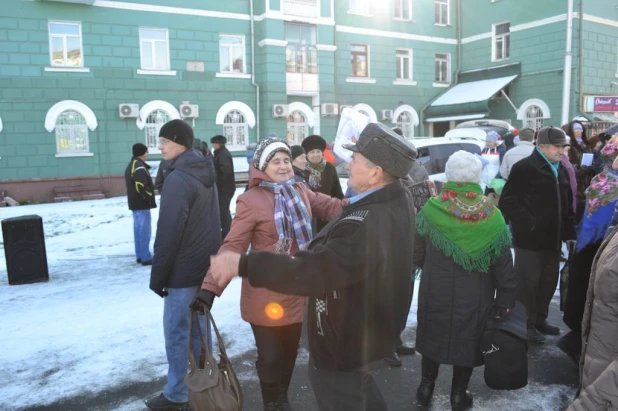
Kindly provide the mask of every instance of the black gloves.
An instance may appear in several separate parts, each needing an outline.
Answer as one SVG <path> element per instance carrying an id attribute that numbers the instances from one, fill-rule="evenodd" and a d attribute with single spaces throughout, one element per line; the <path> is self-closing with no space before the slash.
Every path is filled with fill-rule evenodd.
<path id="1" fill-rule="evenodd" d="M 204 307 L 209 310 L 211 309 L 216 295 L 212 292 L 204 289 L 200 289 L 196 294 L 193 300 L 189 306 L 193 310 L 203 313 Z"/>
<path id="2" fill-rule="evenodd" d="M 151 286 L 151 290 L 161 297 L 162 298 L 168 296 L 168 292 L 163 289 L 153 289 Z"/>

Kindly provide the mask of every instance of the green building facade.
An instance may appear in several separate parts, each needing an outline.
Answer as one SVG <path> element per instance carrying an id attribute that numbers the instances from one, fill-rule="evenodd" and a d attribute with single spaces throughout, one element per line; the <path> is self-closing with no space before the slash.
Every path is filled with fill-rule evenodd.
<path id="1" fill-rule="evenodd" d="M 469 0 L 230 0 L 215 3 L 198 0 L 8 0 L 11 4 L 3 9 L 0 19 L 0 190 L 18 200 L 44 200 L 124 194 L 123 173 L 135 142 L 148 144 L 151 161 L 161 160 L 157 145 L 159 127 L 167 120 L 180 117 L 193 126 L 197 137 L 207 141 L 215 134 L 225 134 L 240 169 L 246 168 L 245 147 L 273 132 L 295 145 L 309 134 L 320 134 L 330 141 L 334 139 L 341 109 L 348 106 L 364 112 L 373 120 L 402 127 L 407 137 L 439 136 L 464 119 L 493 118 L 510 121 L 515 127 L 561 125 L 563 119 L 582 115 L 592 120 L 613 121 L 618 110 L 612 97 L 618 98 L 618 7 L 605 0 L 575 0 L 570 14 L 565 0 Z M 572 48 L 569 88 L 565 91 L 565 56 L 569 31 Z"/>

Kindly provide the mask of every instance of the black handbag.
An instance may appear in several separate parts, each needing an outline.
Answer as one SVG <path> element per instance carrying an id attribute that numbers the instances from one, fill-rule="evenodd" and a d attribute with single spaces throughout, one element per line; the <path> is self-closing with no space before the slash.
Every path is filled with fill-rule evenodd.
<path id="1" fill-rule="evenodd" d="M 481 351 L 485 365 L 484 378 L 488 387 L 497 390 L 513 390 L 525 387 L 528 381 L 527 342 L 527 313 L 525 307 L 517 301 L 515 307 L 500 319 L 490 319 L 481 340 Z"/>

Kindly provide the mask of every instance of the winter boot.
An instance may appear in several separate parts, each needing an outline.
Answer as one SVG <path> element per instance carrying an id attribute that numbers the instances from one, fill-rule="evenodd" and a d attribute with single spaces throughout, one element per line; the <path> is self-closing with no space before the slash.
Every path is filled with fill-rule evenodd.
<path id="1" fill-rule="evenodd" d="M 291 381 L 292 373 L 283 375 L 279 386 L 278 399 L 278 411 L 293 411 L 289 402 L 288 395 L 289 386 Z"/>
<path id="2" fill-rule="evenodd" d="M 188 402 L 180 403 L 173 402 L 169 400 L 161 393 L 161 394 L 146 401 L 145 400 L 145 404 L 150 410 L 155 411 L 190 411 Z"/>
<path id="3" fill-rule="evenodd" d="M 435 385 L 435 380 L 437 379 L 439 368 L 439 364 L 432 361 L 423 356 L 421 366 L 421 381 L 416 394 L 418 403 L 423 406 L 427 406 L 431 400 Z"/>
<path id="4" fill-rule="evenodd" d="M 473 403 L 473 398 L 471 393 L 467 389 L 472 374 L 473 368 L 453 366 L 453 374 L 451 394 L 451 405 L 453 411 L 464 411 L 469 409 Z"/>
<path id="5" fill-rule="evenodd" d="M 278 411 L 279 382 L 280 381 L 272 382 L 266 382 L 260 381 L 260 385 L 264 407 L 264 411 Z"/>

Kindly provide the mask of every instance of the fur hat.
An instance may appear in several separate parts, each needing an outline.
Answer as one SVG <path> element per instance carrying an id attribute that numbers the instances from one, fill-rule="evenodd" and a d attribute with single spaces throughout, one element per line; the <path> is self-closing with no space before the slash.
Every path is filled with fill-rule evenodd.
<path id="1" fill-rule="evenodd" d="M 215 135 L 217 136 L 213 136 L 210 140 L 211 144 L 226 144 L 227 142 L 227 138 L 221 135 Z"/>
<path id="2" fill-rule="evenodd" d="M 141 143 L 137 143 L 132 146 L 132 152 L 134 157 L 139 157 L 147 153 L 149 151 L 148 150 L 147 146 Z"/>
<path id="3" fill-rule="evenodd" d="M 284 152 L 291 157 L 291 153 L 289 145 L 282 139 L 273 137 L 260 141 L 255 151 L 252 162 L 254 167 L 260 171 L 264 171 L 268 163 L 277 152 Z"/>
<path id="4" fill-rule="evenodd" d="M 480 184 L 482 167 L 481 161 L 473 154 L 463 150 L 460 150 L 451 155 L 446 163 L 445 170 L 446 177 L 448 182 L 475 183 Z"/>
<path id="5" fill-rule="evenodd" d="M 302 146 L 298 145 L 294 145 L 290 147 L 291 152 L 291 156 L 292 160 L 296 159 L 298 157 L 303 154 L 306 154 L 305 150 Z"/>
<path id="6" fill-rule="evenodd" d="M 301 144 L 307 153 L 313 150 L 317 149 L 323 152 L 326 148 L 326 142 L 321 136 L 317 135 L 310 135 L 303 140 Z"/>
<path id="7" fill-rule="evenodd" d="M 193 129 L 187 123 L 182 120 L 178 119 L 174 119 L 164 124 L 161 128 L 159 133 L 159 137 L 163 137 L 187 148 L 187 149 L 191 149 L 193 145 L 194 137 Z"/>

